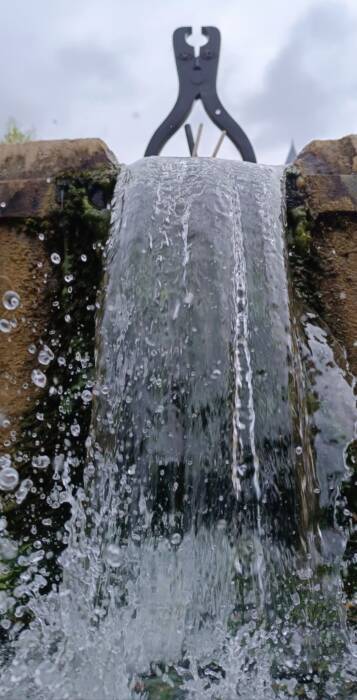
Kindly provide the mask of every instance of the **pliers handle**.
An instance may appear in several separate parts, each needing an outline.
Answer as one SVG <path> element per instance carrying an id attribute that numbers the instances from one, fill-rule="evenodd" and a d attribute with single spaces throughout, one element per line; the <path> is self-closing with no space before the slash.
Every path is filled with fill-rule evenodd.
<path id="1" fill-rule="evenodd" d="M 215 27 L 202 27 L 202 33 L 208 37 L 208 42 L 200 48 L 199 56 L 195 57 L 194 48 L 187 43 L 186 39 L 192 32 L 192 27 L 180 27 L 173 32 L 173 43 L 179 82 L 179 92 L 177 100 L 172 110 L 153 135 L 145 152 L 145 156 L 158 155 L 168 140 L 186 121 L 191 111 L 195 100 L 201 99 L 206 112 L 211 119 L 218 128 L 225 131 L 229 138 L 236 147 L 245 161 L 256 162 L 256 157 L 252 146 L 246 134 L 227 112 L 220 101 L 217 93 L 216 84 L 220 47 L 220 31 Z"/>

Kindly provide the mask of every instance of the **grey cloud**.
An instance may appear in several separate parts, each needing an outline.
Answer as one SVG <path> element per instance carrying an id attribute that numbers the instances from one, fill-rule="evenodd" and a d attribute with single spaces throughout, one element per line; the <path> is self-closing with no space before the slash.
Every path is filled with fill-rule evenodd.
<path id="1" fill-rule="evenodd" d="M 355 49 L 357 27 L 356 22 L 345 5 L 340 2 L 325 2 L 313 8 L 295 24 L 290 35 L 286 37 L 283 47 L 266 70 L 263 88 L 259 93 L 247 99 L 242 111 L 246 120 L 255 126 L 259 135 L 256 140 L 257 146 L 274 147 L 284 143 L 288 144 L 293 136 L 300 147 L 313 138 L 323 138 L 331 134 L 336 137 L 336 131 L 343 122 L 343 116 L 351 107 L 351 95 L 354 102 L 353 111 L 357 117 L 357 70 L 351 62 Z"/>
<path id="2" fill-rule="evenodd" d="M 58 51 L 57 58 L 61 68 L 73 77 L 77 75 L 81 77 L 86 76 L 90 79 L 94 77 L 105 81 L 109 81 L 117 79 L 118 73 L 121 73 L 118 56 L 102 47 L 96 46 L 89 42 L 61 47 Z"/>
<path id="3" fill-rule="evenodd" d="M 8 31 L 2 31 L 0 53 L 3 69 L 0 73 L 0 135 L 5 129 L 9 117 L 14 116 L 23 129 L 34 127 L 38 138 L 57 138 L 65 136 L 96 135 L 100 129 L 104 136 L 109 118 L 108 113 L 111 108 L 114 115 L 117 111 L 117 100 L 119 93 L 125 102 L 138 89 L 130 66 L 130 53 L 124 39 L 113 47 L 103 33 L 94 31 L 93 22 L 87 27 L 84 22 L 80 35 L 64 22 L 58 22 L 52 11 L 42 8 L 42 14 L 38 8 L 28 14 L 26 21 L 19 26 L 16 21 L 14 8 L 7 9 Z"/>
<path id="4" fill-rule="evenodd" d="M 102 100 L 110 101 L 115 99 L 119 91 L 124 99 L 136 93 L 137 89 L 135 77 L 132 73 L 125 51 L 110 50 L 95 44 L 91 41 L 86 41 L 78 44 L 69 45 L 59 48 L 56 54 L 56 66 L 66 95 L 70 94 L 77 102 L 77 98 L 84 101 L 92 100 L 94 104 L 100 104 Z"/>

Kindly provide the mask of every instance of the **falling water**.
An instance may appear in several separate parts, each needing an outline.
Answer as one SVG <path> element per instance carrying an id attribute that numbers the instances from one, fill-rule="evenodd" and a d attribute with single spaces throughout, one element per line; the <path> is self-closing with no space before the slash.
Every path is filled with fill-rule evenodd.
<path id="1" fill-rule="evenodd" d="M 106 255 L 106 281 L 98 327 L 96 400 L 83 489 L 73 492 L 66 465 L 61 476 L 73 514 L 67 526 L 68 545 L 61 558 L 64 580 L 47 595 L 32 595 L 28 605 L 33 617 L 27 628 L 11 636 L 4 655 L 0 698 L 43 700 L 127 700 L 135 698 L 209 698 L 217 700 L 301 697 L 312 698 L 352 697 L 350 643 L 345 622 L 339 568 L 344 546 L 343 531 L 313 523 L 303 529 L 301 513 L 316 500 L 316 483 L 322 484 L 321 500 L 327 506 L 331 493 L 324 479 L 339 479 L 344 469 L 343 450 L 353 431 L 353 392 L 344 372 L 338 370 L 324 330 L 309 316 L 303 339 L 298 340 L 289 304 L 284 241 L 283 176 L 281 169 L 219 160 L 151 158 L 123 169 L 117 185 L 112 232 Z M 323 366 L 338 394 L 338 408 L 346 433 L 333 440 L 334 454 L 328 470 L 322 466 L 330 440 L 326 407 L 333 415 L 336 397 L 330 396 L 320 417 L 318 456 L 313 455 L 304 400 L 307 382 L 301 357 L 305 353 L 316 358 L 316 382 Z"/>

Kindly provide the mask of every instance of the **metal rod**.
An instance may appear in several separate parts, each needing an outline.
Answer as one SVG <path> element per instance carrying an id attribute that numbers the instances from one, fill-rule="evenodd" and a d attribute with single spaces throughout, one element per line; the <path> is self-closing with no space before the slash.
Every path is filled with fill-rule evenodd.
<path id="1" fill-rule="evenodd" d="M 226 136 L 226 131 L 224 130 L 222 131 L 216 146 L 212 154 L 212 158 L 214 158 L 216 157 L 221 146 L 225 136 Z"/>
<path id="2" fill-rule="evenodd" d="M 185 127 L 185 131 L 190 154 L 192 157 L 194 146 L 194 140 L 191 125 L 188 123 L 186 123 L 184 129 Z"/>
<path id="3" fill-rule="evenodd" d="M 197 157 L 198 148 L 200 141 L 202 133 L 203 127 L 203 123 L 199 124 L 197 135 L 194 145 L 192 153 L 192 157 Z"/>

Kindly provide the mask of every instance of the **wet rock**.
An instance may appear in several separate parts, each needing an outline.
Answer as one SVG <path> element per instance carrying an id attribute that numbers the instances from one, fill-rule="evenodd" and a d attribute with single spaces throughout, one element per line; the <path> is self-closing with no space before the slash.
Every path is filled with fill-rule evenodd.
<path id="1" fill-rule="evenodd" d="M 335 141 L 314 141 L 303 149 L 288 172 L 288 196 L 289 218 L 297 252 L 304 255 L 303 265 L 308 276 L 308 284 L 316 307 L 336 338 L 346 348 L 349 362 L 353 373 L 357 375 L 357 136 L 351 135 Z"/>
<path id="2" fill-rule="evenodd" d="M 32 487 L 24 502 L 13 493 L 0 493 L 0 504 L 7 517 L 18 520 L 18 527 L 31 527 L 31 517 L 24 517 L 24 508 L 30 507 L 31 499 L 36 501 L 36 515 L 39 498 L 44 505 L 53 486 L 53 473 L 69 454 L 72 468 L 78 469 L 90 418 L 90 402 L 82 399 L 83 392 L 90 392 L 94 350 L 94 321 L 97 291 L 102 275 L 102 252 L 109 229 L 110 203 L 118 169 L 115 159 L 104 143 L 97 139 L 80 139 L 72 141 L 42 141 L 0 146 L 0 455 L 8 455 L 23 479 L 30 479 Z M 37 468 L 46 456 L 49 469 Z"/>
<path id="3" fill-rule="evenodd" d="M 333 356 L 347 382 L 353 387 L 353 379 L 357 374 L 357 135 L 351 135 L 335 141 L 314 141 L 305 147 L 287 172 L 287 198 L 291 269 L 292 273 L 294 303 L 301 313 L 313 310 L 331 335 L 333 346 Z M 356 557 L 357 461 L 357 441 L 352 441 L 345 447 L 343 480 L 340 485 L 335 508 L 332 514 L 349 535 L 344 558 L 344 583 L 347 596 L 346 607 L 349 620 L 356 622 L 355 594 L 357 582 Z M 330 426 L 338 425 L 343 416 L 336 415 Z M 330 455 L 336 441 L 332 440 L 327 450 Z M 326 400 L 322 408 L 326 413 Z"/>

